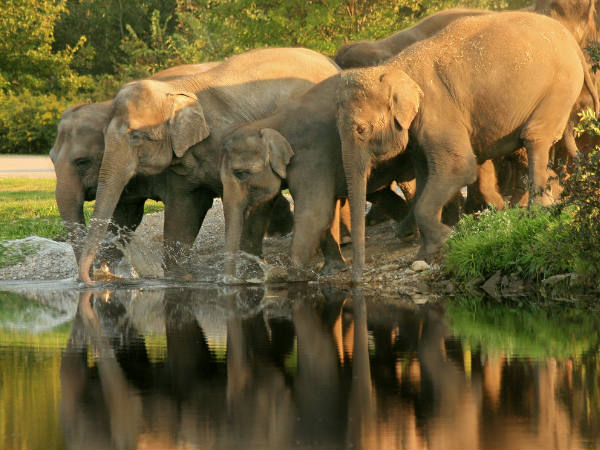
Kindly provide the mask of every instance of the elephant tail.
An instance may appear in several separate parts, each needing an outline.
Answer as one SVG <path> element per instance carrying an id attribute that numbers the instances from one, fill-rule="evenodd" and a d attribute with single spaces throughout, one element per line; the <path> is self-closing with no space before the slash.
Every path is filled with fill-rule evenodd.
<path id="1" fill-rule="evenodd" d="M 582 66 L 584 74 L 584 84 L 591 96 L 593 100 L 594 107 L 594 111 L 596 115 L 600 114 L 600 101 L 598 96 L 598 92 L 589 70 L 589 65 L 586 61 L 582 51 L 579 48 L 580 57 L 582 62 Z"/>

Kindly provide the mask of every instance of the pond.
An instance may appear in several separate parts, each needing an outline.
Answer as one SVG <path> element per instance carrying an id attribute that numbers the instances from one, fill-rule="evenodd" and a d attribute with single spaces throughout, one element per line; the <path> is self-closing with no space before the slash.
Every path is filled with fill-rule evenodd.
<path id="1" fill-rule="evenodd" d="M 81 290 L 74 283 L 56 282 L 6 283 L 0 284 L 0 448 L 409 448 L 598 448 L 600 444 L 600 318 L 588 312 L 563 308 L 515 308 L 458 302 L 418 304 L 364 295 L 361 291 L 314 283 L 229 287 L 205 284 L 129 283 L 123 286 Z"/>

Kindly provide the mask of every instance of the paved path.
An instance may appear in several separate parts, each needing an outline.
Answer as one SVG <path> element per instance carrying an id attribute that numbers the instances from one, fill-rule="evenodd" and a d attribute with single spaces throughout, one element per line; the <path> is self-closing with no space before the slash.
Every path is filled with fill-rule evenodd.
<path id="1" fill-rule="evenodd" d="M 0 155 L 0 178 L 7 177 L 49 178 L 55 178 L 55 174 L 53 165 L 49 157 L 45 155 Z"/>

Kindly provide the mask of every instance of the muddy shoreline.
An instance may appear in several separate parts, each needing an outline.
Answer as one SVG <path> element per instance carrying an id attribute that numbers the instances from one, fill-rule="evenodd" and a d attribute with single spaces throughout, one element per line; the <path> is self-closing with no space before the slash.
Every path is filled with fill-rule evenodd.
<path id="1" fill-rule="evenodd" d="M 454 284 L 445 279 L 438 265 L 425 266 L 411 269 L 418 247 L 418 241 L 401 241 L 395 237 L 394 223 L 390 221 L 367 228 L 364 289 L 385 296 L 390 296 L 422 303 L 453 292 Z M 40 246 L 38 251 L 26 257 L 24 261 L 12 266 L 0 268 L 0 280 L 50 280 L 77 279 L 77 267 L 72 250 L 68 244 L 33 237 L 33 243 Z M 221 201 L 217 199 L 208 214 L 195 243 L 194 260 L 187 263 L 189 273 L 184 275 L 186 280 L 216 281 L 222 266 L 221 261 L 224 249 L 224 225 Z M 161 266 L 157 256 L 162 246 L 162 229 L 163 213 L 145 214 L 128 251 L 129 255 L 141 278 L 161 277 L 157 268 Z M 279 277 L 289 263 L 289 250 L 291 243 L 291 234 L 281 237 L 267 237 L 264 242 L 263 251 L 268 267 L 276 267 L 274 278 Z M 312 259 L 312 280 L 342 286 L 350 286 L 350 269 L 329 277 L 320 277 L 316 273 L 324 260 L 318 251 Z M 351 245 L 345 245 L 341 248 L 345 258 L 350 262 L 352 251 Z M 196 267 L 203 267 L 205 274 L 198 276 Z M 248 269 L 257 272 L 261 268 Z"/>

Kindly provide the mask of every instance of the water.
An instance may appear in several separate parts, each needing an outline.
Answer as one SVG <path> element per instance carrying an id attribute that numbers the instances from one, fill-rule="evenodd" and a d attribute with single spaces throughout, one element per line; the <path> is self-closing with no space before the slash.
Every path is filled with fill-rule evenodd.
<path id="1" fill-rule="evenodd" d="M 513 309 L 501 306 L 473 308 L 464 303 L 418 305 L 380 298 L 364 298 L 360 292 L 323 285 L 299 283 L 265 286 L 174 285 L 163 281 L 130 282 L 122 286 L 80 290 L 73 281 L 28 283 L 26 291 L 16 283 L 1 283 L 0 291 L 0 448 L 454 448 L 598 448 L 600 444 L 600 319 L 590 312 L 560 309 Z"/>

